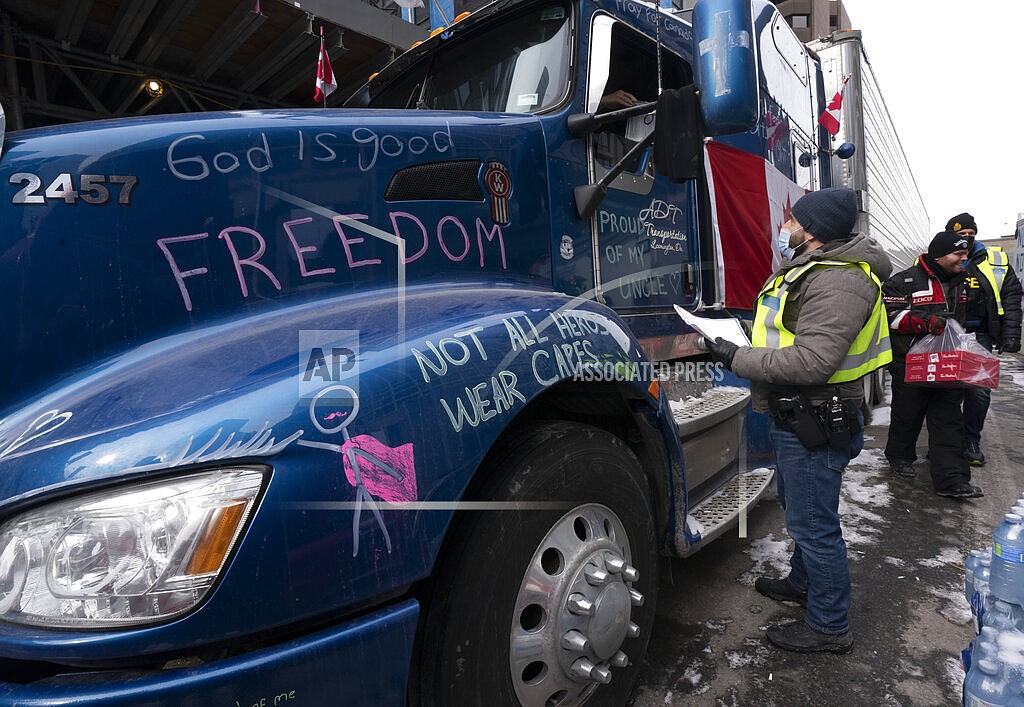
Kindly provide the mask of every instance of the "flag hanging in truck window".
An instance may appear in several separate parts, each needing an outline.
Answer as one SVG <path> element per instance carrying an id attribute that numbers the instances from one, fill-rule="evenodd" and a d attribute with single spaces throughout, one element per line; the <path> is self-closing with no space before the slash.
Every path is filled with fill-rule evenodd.
<path id="1" fill-rule="evenodd" d="M 790 205 L 807 191 L 789 179 L 761 157 L 718 142 L 709 142 L 705 149 L 705 166 L 710 175 L 709 186 L 712 207 L 711 212 L 718 261 L 717 274 L 718 293 L 724 292 L 725 307 L 750 310 L 761 287 L 781 260 L 774 239 L 781 227 L 790 217 Z"/>

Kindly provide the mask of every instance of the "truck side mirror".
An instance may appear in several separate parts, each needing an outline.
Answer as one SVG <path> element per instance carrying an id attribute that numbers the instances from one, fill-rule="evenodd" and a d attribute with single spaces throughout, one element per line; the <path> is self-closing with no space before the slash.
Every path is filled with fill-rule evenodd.
<path id="1" fill-rule="evenodd" d="M 706 134 L 713 136 L 753 130 L 757 125 L 760 116 L 759 103 L 759 85 L 757 77 L 757 58 L 755 54 L 751 0 L 699 0 L 694 8 L 692 16 L 695 75 L 700 97 L 701 112 Z"/>
<path id="2" fill-rule="evenodd" d="M 703 154 L 702 150 L 703 144 L 698 95 L 694 86 L 688 86 L 675 90 L 665 90 L 658 96 L 654 143 L 654 163 L 658 172 L 673 181 L 680 181 L 697 178 Z"/>

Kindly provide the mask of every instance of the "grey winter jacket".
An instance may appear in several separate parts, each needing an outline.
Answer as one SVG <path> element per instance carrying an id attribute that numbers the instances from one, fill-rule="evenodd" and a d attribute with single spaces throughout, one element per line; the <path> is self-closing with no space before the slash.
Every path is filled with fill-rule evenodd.
<path id="1" fill-rule="evenodd" d="M 864 396 L 861 380 L 838 384 L 826 384 L 842 362 L 852 343 L 868 318 L 879 294 L 879 288 L 858 268 L 817 268 L 802 276 L 790 292 L 783 316 L 783 325 L 795 335 L 794 344 L 780 349 L 744 347 L 738 349 L 732 363 L 732 370 L 737 375 L 750 380 L 755 411 L 767 412 L 767 396 L 773 392 L 787 394 L 802 391 L 815 405 L 828 400 L 835 394 L 859 407 Z M 786 262 L 771 277 L 768 282 L 790 269 L 817 260 L 838 260 L 846 262 L 866 262 L 879 280 L 883 281 L 892 273 L 891 261 L 880 245 L 864 234 L 856 234 L 847 240 L 833 241 L 816 250 Z"/>

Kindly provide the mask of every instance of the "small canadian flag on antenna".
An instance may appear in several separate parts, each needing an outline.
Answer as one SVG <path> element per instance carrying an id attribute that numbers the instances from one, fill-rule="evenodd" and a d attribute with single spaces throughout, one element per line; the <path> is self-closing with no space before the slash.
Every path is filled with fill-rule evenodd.
<path id="1" fill-rule="evenodd" d="M 330 62 L 326 47 L 323 27 L 321 25 L 320 30 L 321 40 L 316 82 L 316 88 L 314 98 L 315 102 L 325 102 L 328 95 L 335 91 L 337 87 L 336 80 Z"/>
<path id="2" fill-rule="evenodd" d="M 846 76 L 838 90 L 819 117 L 818 122 L 823 127 L 834 137 L 838 133 L 840 125 L 840 115 L 845 87 L 850 77 Z"/>

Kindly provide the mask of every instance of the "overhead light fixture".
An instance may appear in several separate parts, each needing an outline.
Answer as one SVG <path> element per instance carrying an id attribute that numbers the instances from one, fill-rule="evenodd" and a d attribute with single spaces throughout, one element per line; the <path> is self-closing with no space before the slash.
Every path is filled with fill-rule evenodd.
<path id="1" fill-rule="evenodd" d="M 161 96 L 164 91 L 164 86 L 162 82 L 155 78 L 150 78 L 146 80 L 144 85 L 145 89 L 150 96 L 154 98 Z"/>
<path id="2" fill-rule="evenodd" d="M 310 35 L 314 35 L 314 19 L 315 19 L 313 14 L 307 13 L 306 18 L 307 22 L 307 26 L 305 32 Z"/>
<path id="3" fill-rule="evenodd" d="M 348 47 L 345 46 L 343 41 L 344 37 L 344 30 L 339 28 L 335 47 L 336 51 L 340 53 L 348 52 Z"/>

